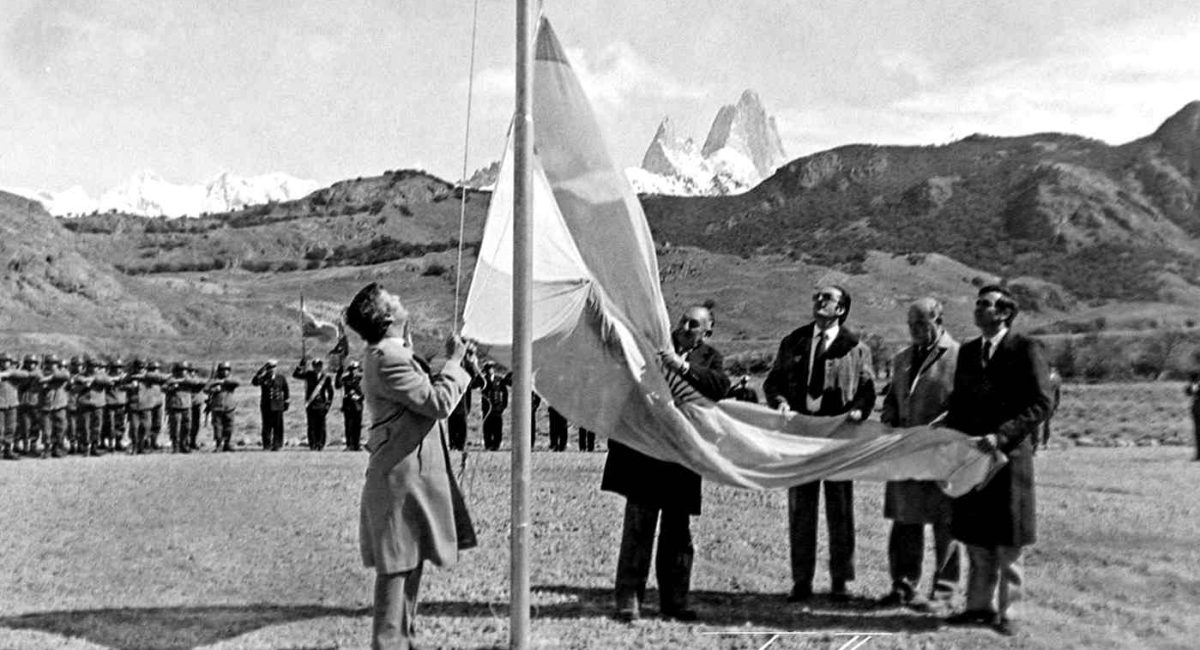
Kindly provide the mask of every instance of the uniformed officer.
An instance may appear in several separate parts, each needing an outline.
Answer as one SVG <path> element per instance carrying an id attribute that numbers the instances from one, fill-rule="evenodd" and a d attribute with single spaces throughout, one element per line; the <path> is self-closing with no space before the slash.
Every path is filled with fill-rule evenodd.
<path id="1" fill-rule="evenodd" d="M 77 393 L 77 424 L 76 429 L 77 443 L 82 446 L 81 452 L 91 456 L 102 456 L 103 448 L 101 441 L 101 436 L 107 377 L 98 372 L 99 362 L 88 356 L 83 362 L 83 373 L 72 379 L 74 388 Z"/>
<path id="2" fill-rule="evenodd" d="M 124 451 L 123 440 L 125 435 L 128 416 L 127 395 L 127 389 L 123 382 L 125 375 L 125 364 L 119 356 L 110 360 L 106 367 L 107 372 L 103 382 L 105 393 L 104 412 L 102 428 L 102 437 L 113 451 Z"/>
<path id="3" fill-rule="evenodd" d="M 8 352 L 0 352 L 0 453 L 6 461 L 19 459 L 14 447 L 16 438 L 19 403 L 19 371 L 14 367 L 16 360 Z"/>
<path id="4" fill-rule="evenodd" d="M 324 448 L 326 441 L 326 418 L 334 398 L 333 379 L 325 372 L 323 361 L 319 358 L 314 358 L 309 365 L 303 357 L 293 373 L 294 378 L 303 379 L 305 383 L 305 407 L 307 426 L 307 437 L 309 449 L 318 451 Z"/>
<path id="5" fill-rule="evenodd" d="M 62 367 L 62 360 L 56 354 L 48 354 L 43 361 L 43 372 L 39 380 L 41 392 L 39 406 L 41 413 L 42 427 L 45 437 L 41 456 L 45 458 L 48 454 L 58 459 L 64 455 L 64 439 L 66 434 L 68 418 L 67 411 L 70 376 L 69 372 Z"/>
<path id="6" fill-rule="evenodd" d="M 263 424 L 262 433 L 263 448 L 278 451 L 283 446 L 283 415 L 289 405 L 289 389 L 286 379 L 277 373 L 277 361 L 272 359 L 266 362 L 251 379 L 252 385 L 260 387 L 260 409 Z"/>
<path id="7" fill-rule="evenodd" d="M 207 408 L 211 419 L 215 443 L 214 451 L 232 451 L 231 438 L 234 428 L 234 414 L 236 407 L 234 399 L 234 392 L 239 385 L 237 381 L 231 377 L 231 364 L 226 360 L 217 365 L 215 377 L 207 383 L 203 391 L 207 396 Z"/>
<path id="8" fill-rule="evenodd" d="M 359 361 L 350 361 L 343 369 L 339 369 L 335 377 L 335 388 L 341 388 L 343 392 L 342 410 L 344 421 L 345 450 L 350 451 L 357 451 L 361 449 L 360 439 L 362 426 L 363 404 L 364 398 L 361 385 L 362 373 Z"/>

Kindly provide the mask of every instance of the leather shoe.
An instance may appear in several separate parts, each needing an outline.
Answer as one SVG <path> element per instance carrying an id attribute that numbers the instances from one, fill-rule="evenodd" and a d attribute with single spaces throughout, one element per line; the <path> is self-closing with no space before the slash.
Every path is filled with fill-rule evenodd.
<path id="1" fill-rule="evenodd" d="M 905 594 L 898 590 L 894 590 L 876 600 L 876 605 L 885 608 L 892 608 L 906 605 L 908 601 Z"/>
<path id="2" fill-rule="evenodd" d="M 632 623 L 640 619 L 640 615 L 637 609 L 622 609 L 616 611 L 614 615 L 614 619 L 623 623 Z"/>
<path id="3" fill-rule="evenodd" d="M 832 583 L 829 595 L 830 600 L 837 602 L 846 602 L 851 601 L 852 597 L 844 581 L 839 580 Z"/>
<path id="4" fill-rule="evenodd" d="M 692 622 L 697 620 L 698 616 L 694 609 L 684 608 L 674 609 L 665 609 L 661 610 L 661 614 L 665 619 L 674 620 L 682 622 Z"/>
<path id="5" fill-rule="evenodd" d="M 997 616 L 992 626 L 995 632 L 1006 637 L 1011 637 L 1017 635 L 1017 624 L 1009 618 Z"/>
<path id="6" fill-rule="evenodd" d="M 966 610 L 947 617 L 943 620 L 947 625 L 956 626 L 980 626 L 992 624 L 996 616 L 994 613 L 986 610 Z"/>
<path id="7" fill-rule="evenodd" d="M 785 600 L 789 603 L 803 603 L 809 601 L 813 595 L 811 588 L 804 588 L 794 587 Z"/>

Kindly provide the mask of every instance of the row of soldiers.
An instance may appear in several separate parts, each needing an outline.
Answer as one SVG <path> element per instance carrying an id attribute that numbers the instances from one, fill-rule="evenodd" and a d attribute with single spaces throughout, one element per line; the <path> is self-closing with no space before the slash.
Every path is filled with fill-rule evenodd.
<path id="1" fill-rule="evenodd" d="M 0 455 L 12 461 L 23 456 L 60 457 L 71 453 L 97 456 L 109 451 L 126 451 L 137 455 L 157 448 L 165 420 L 173 451 L 184 454 L 198 448 L 197 437 L 204 415 L 210 415 L 218 450 L 231 451 L 234 405 L 233 394 L 239 383 L 230 377 L 231 367 L 227 361 L 216 365 L 205 379 L 189 361 L 177 362 L 165 373 L 157 361 L 135 359 L 127 364 L 119 357 L 106 361 L 90 357 L 73 357 L 65 364 L 57 354 L 25 355 L 20 361 L 7 353 L 0 353 Z"/>

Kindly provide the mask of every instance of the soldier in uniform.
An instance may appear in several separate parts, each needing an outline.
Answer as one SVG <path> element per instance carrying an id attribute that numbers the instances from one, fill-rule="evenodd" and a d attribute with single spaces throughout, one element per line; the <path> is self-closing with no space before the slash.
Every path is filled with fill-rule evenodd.
<path id="1" fill-rule="evenodd" d="M 44 459 L 48 454 L 56 458 L 64 456 L 64 440 L 67 430 L 68 416 L 67 411 L 70 375 L 62 366 L 62 361 L 56 354 L 49 354 L 44 360 L 44 370 L 39 380 L 40 388 L 40 407 L 43 431 L 46 437 L 41 455 Z"/>
<path id="2" fill-rule="evenodd" d="M 77 392 L 77 422 L 76 431 L 78 444 L 82 446 L 81 452 L 91 456 L 102 455 L 103 447 L 100 441 L 105 400 L 105 385 L 107 378 L 97 372 L 98 361 L 88 356 L 84 361 L 84 372 L 73 379 L 73 385 Z"/>
<path id="3" fill-rule="evenodd" d="M 309 448 L 316 451 L 322 450 L 326 443 L 326 418 L 334 398 L 333 379 L 325 372 L 323 361 L 318 358 L 313 359 L 309 365 L 303 357 L 291 376 L 305 381 L 305 406 L 307 429 L 307 440 Z"/>
<path id="4" fill-rule="evenodd" d="M 214 451 L 232 451 L 231 438 L 234 427 L 234 414 L 236 407 L 234 392 L 240 384 L 230 376 L 232 367 L 228 361 L 224 361 L 217 365 L 215 377 L 207 383 L 203 391 L 207 396 L 207 409 L 210 414 L 213 430 L 215 445 Z"/>
<path id="5" fill-rule="evenodd" d="M 130 443 L 129 454 L 141 454 L 147 452 L 149 447 L 149 425 L 150 421 L 149 408 L 144 406 L 143 393 L 147 392 L 143 380 L 145 373 L 145 365 L 140 359 L 135 358 L 130 362 L 128 372 L 122 377 L 121 384 L 125 390 L 127 405 L 128 424 Z"/>
<path id="6" fill-rule="evenodd" d="M 350 361 L 343 369 L 339 369 L 335 377 L 335 387 L 343 390 L 342 410 L 344 419 L 344 426 L 345 450 L 350 451 L 359 451 L 361 447 L 361 435 L 364 398 L 361 385 L 362 379 L 361 367 L 358 361 Z"/>
<path id="7" fill-rule="evenodd" d="M 157 450 L 159 446 L 158 439 L 163 430 L 165 397 L 162 387 L 169 375 L 160 371 L 160 362 L 151 359 L 146 362 L 146 371 L 142 379 L 142 392 L 147 394 L 142 401 L 150 405 L 148 416 L 149 422 L 149 439 L 150 447 Z"/>
<path id="8" fill-rule="evenodd" d="M 192 448 L 190 443 L 192 394 L 190 388 L 192 383 L 187 376 L 185 364 L 177 361 L 172 367 L 171 375 L 163 384 L 167 414 L 169 435 L 173 453 L 190 453 Z"/>
<path id="9" fill-rule="evenodd" d="M 277 373 L 277 361 L 269 360 L 258 370 L 251 380 L 252 385 L 261 387 L 260 410 L 262 417 L 262 442 L 264 450 L 278 451 L 283 446 L 283 413 L 288 409 L 289 389 L 286 379 Z"/>
<path id="10" fill-rule="evenodd" d="M 485 449 L 491 451 L 498 450 L 502 439 L 503 421 L 502 416 L 508 404 L 509 393 L 506 378 L 499 376 L 496 372 L 495 364 L 490 362 L 484 365 L 484 384 L 481 390 L 481 401 L 484 412 L 483 425 L 483 436 Z"/>
<path id="11" fill-rule="evenodd" d="M 102 436 L 112 451 L 124 451 L 123 441 L 125 434 L 128 415 L 126 389 L 123 383 L 125 370 L 123 361 L 118 357 L 111 360 L 107 365 L 107 373 L 104 378 L 103 383 L 105 393 L 104 418 L 102 428 Z"/>
<path id="12" fill-rule="evenodd" d="M 189 380 L 189 388 L 191 399 L 190 429 L 188 438 L 190 449 L 195 450 L 199 449 L 198 436 L 205 413 L 204 407 L 207 397 L 204 389 L 208 382 L 198 375 L 198 369 L 188 360 L 183 361 L 186 376 Z"/>
<path id="13" fill-rule="evenodd" d="M 8 352 L 2 352 L 0 356 L 0 454 L 7 460 L 15 460 L 20 458 L 15 452 L 19 401 L 19 371 L 14 368 L 15 360 Z"/>
<path id="14" fill-rule="evenodd" d="M 82 358 L 77 355 L 70 358 L 67 365 L 67 371 L 70 377 L 67 387 L 67 422 L 64 436 L 67 444 L 67 453 L 71 454 L 80 453 L 86 453 L 86 445 L 80 438 L 78 416 L 78 398 L 81 391 L 87 388 L 79 382 L 82 371 Z"/>
<path id="15" fill-rule="evenodd" d="M 41 420 L 39 407 L 41 387 L 39 381 L 41 375 L 38 356 L 28 354 L 24 357 L 20 372 L 17 376 L 19 397 L 17 438 L 15 442 L 18 452 L 32 456 L 37 454 L 37 443 L 40 436 Z"/>

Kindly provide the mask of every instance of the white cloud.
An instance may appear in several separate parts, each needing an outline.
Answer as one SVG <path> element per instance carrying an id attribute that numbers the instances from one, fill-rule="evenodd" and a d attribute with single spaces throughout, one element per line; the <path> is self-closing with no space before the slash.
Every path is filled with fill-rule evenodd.
<path id="1" fill-rule="evenodd" d="M 921 86 L 930 85 L 936 81 L 938 77 L 933 65 L 928 59 L 914 53 L 905 51 L 887 51 L 880 54 L 880 63 L 888 72 L 912 78 Z"/>

